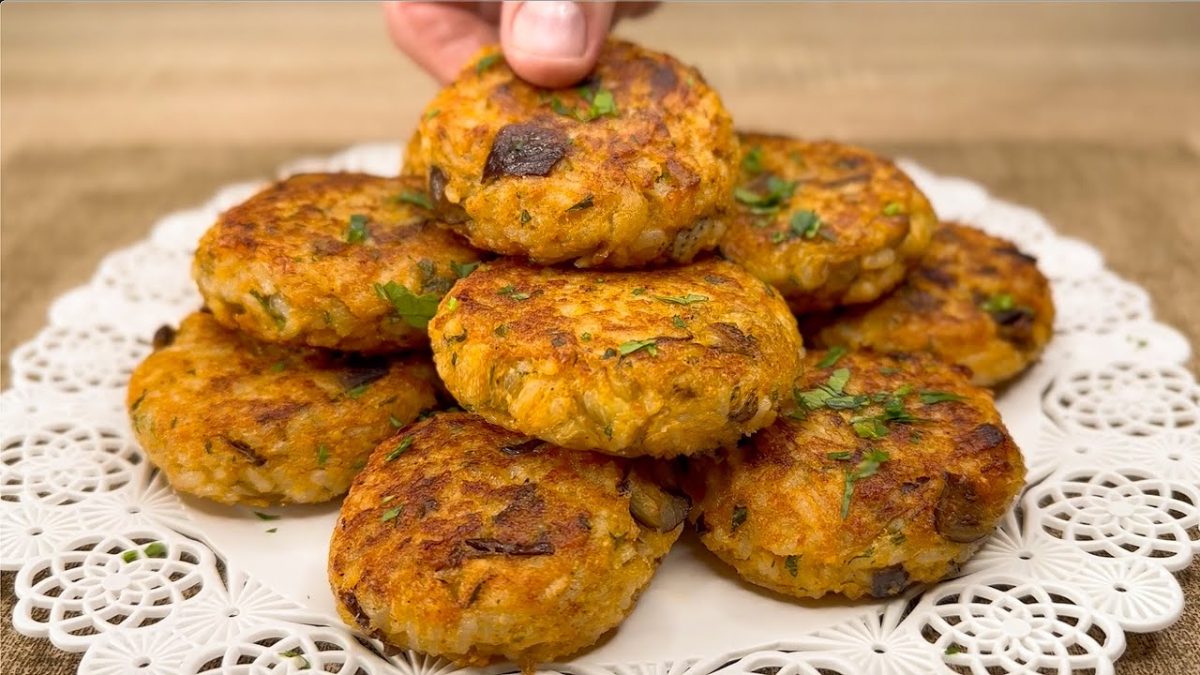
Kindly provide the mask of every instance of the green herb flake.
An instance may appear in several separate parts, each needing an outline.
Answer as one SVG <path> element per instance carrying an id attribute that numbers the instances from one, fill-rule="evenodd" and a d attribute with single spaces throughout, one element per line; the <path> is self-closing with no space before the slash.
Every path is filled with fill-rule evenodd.
<path id="1" fill-rule="evenodd" d="M 963 653 L 966 651 L 963 647 L 957 644 L 952 644 L 947 647 L 944 653 L 948 656 L 951 656 Z"/>
<path id="2" fill-rule="evenodd" d="M 771 233 L 770 238 L 771 242 L 777 244 L 781 243 L 789 239 L 788 233 L 780 231 L 776 231 Z"/>
<path id="3" fill-rule="evenodd" d="M 1001 293 L 990 296 L 980 304 L 981 309 L 989 313 L 994 313 L 1008 311 L 1015 308 L 1015 302 L 1011 294 L 1005 293 Z"/>
<path id="4" fill-rule="evenodd" d="M 323 444 L 318 446 L 316 453 L 316 457 L 318 466 L 323 467 L 327 464 L 330 454 L 328 447 Z"/>
<path id="5" fill-rule="evenodd" d="M 618 346 L 618 353 L 623 357 L 641 350 L 645 350 L 651 356 L 657 356 L 657 338 L 642 340 L 632 340 L 625 342 Z"/>
<path id="6" fill-rule="evenodd" d="M 640 296 L 646 294 L 646 290 L 643 286 L 632 289 L 631 294 L 635 296 Z"/>
<path id="7" fill-rule="evenodd" d="M 794 213 L 789 222 L 789 229 L 793 237 L 801 237 L 805 239 L 810 239 L 814 238 L 822 227 L 822 222 L 815 212 L 810 210 L 802 210 Z"/>
<path id="8" fill-rule="evenodd" d="M 131 563 L 135 561 L 141 557 L 140 552 L 136 549 L 131 549 L 124 551 L 121 555 L 122 560 L 127 563 Z"/>
<path id="9" fill-rule="evenodd" d="M 873 439 L 878 439 L 885 438 L 888 433 L 888 429 L 882 420 L 877 417 L 871 417 L 856 421 L 852 421 L 851 425 L 855 433 L 862 438 Z"/>
<path id="10" fill-rule="evenodd" d="M 476 74 L 481 74 L 504 59 L 502 52 L 498 51 L 482 57 L 477 63 L 476 61 L 475 70 Z"/>
<path id="11" fill-rule="evenodd" d="M 798 574 L 798 566 L 799 556 L 793 555 L 789 555 L 785 557 L 784 565 L 786 569 L 792 577 L 796 577 Z"/>
<path id="12" fill-rule="evenodd" d="M 391 426 L 398 429 L 403 427 L 404 423 L 398 418 L 395 415 L 389 414 L 389 422 Z"/>
<path id="13" fill-rule="evenodd" d="M 943 402 L 959 401 L 964 400 L 963 396 L 949 392 L 939 391 L 932 391 L 928 390 L 919 392 L 919 398 L 921 403 L 927 405 L 931 405 Z"/>
<path id="14" fill-rule="evenodd" d="M 847 353 L 847 349 L 842 346 L 835 346 L 830 349 L 822 360 L 818 362 L 817 367 L 820 368 L 829 368 L 833 366 Z"/>
<path id="15" fill-rule="evenodd" d="M 281 516 L 258 511 L 253 511 L 253 513 L 259 520 L 266 521 L 270 521 L 279 520 Z"/>
<path id="16" fill-rule="evenodd" d="M 148 393 L 148 389 L 143 389 L 142 393 L 138 397 L 130 406 L 130 412 L 136 412 L 138 408 L 142 403 Z"/>
<path id="17" fill-rule="evenodd" d="M 519 291 L 512 285 L 508 285 L 496 291 L 498 295 L 509 297 L 511 299 L 517 301 L 523 301 L 529 299 L 531 296 L 527 293 Z"/>
<path id="18" fill-rule="evenodd" d="M 260 305 L 265 313 L 272 319 L 278 329 L 283 329 L 286 325 L 287 319 L 281 308 L 276 305 L 280 302 L 277 295 L 273 294 L 266 295 L 254 290 L 250 290 L 249 293 Z"/>
<path id="19" fill-rule="evenodd" d="M 589 332 L 584 332 L 580 335 L 580 339 L 583 341 L 590 341 L 592 338 L 592 334 Z"/>
<path id="20" fill-rule="evenodd" d="M 360 243 L 366 240 L 369 235 L 367 224 L 368 220 L 367 216 L 360 214 L 354 214 L 350 216 L 348 229 L 346 235 L 346 241 L 351 244 Z"/>
<path id="21" fill-rule="evenodd" d="M 795 181 L 787 181 L 772 175 L 767 177 L 764 192 L 759 192 L 745 186 L 735 188 L 734 195 L 735 199 L 749 208 L 751 212 L 760 214 L 777 212 L 791 198 L 797 185 Z"/>
<path id="22" fill-rule="evenodd" d="M 674 315 L 672 318 L 672 325 L 676 328 L 683 330 L 686 330 L 688 327 L 687 323 L 678 315 Z"/>
<path id="23" fill-rule="evenodd" d="M 748 514 L 748 510 L 746 506 L 738 505 L 733 508 L 731 522 L 731 530 L 736 531 L 747 520 Z"/>
<path id="24" fill-rule="evenodd" d="M 447 302 L 447 312 L 453 312 L 457 309 L 459 302 L 457 298 L 452 296 Z"/>
<path id="25" fill-rule="evenodd" d="M 428 210 L 432 210 L 433 206 L 432 202 L 426 194 L 422 192 L 411 190 L 406 190 L 396 197 L 397 201 L 414 205 Z"/>
<path id="26" fill-rule="evenodd" d="M 146 557 L 151 558 L 165 558 L 167 553 L 167 547 L 162 541 L 155 541 L 146 546 L 143 551 Z"/>
<path id="27" fill-rule="evenodd" d="M 410 436 L 406 436 L 385 458 L 385 461 L 393 461 L 410 449 L 414 441 L 414 437 Z"/>
<path id="28" fill-rule="evenodd" d="M 614 431 L 611 423 L 608 423 L 604 428 L 604 432 L 607 438 L 612 439 Z"/>
<path id="29" fill-rule="evenodd" d="M 423 119 L 430 120 L 438 116 L 441 112 L 439 108 L 434 108 L 426 113 Z"/>
<path id="30" fill-rule="evenodd" d="M 682 305 L 684 306 L 700 302 L 705 302 L 711 299 L 707 296 L 691 293 L 681 296 L 655 296 L 655 299 L 670 304 Z"/>
<path id="31" fill-rule="evenodd" d="M 594 195 L 589 194 L 578 202 L 569 207 L 566 211 L 569 212 L 576 212 L 588 209 L 594 207 Z"/>
<path id="32" fill-rule="evenodd" d="M 380 522 L 387 522 L 396 518 L 403 512 L 404 506 L 403 505 L 395 507 L 389 509 L 382 514 L 380 518 Z"/>
<path id="33" fill-rule="evenodd" d="M 265 532 L 269 534 L 273 534 L 277 532 L 278 528 L 277 527 L 268 528 Z"/>
<path id="34" fill-rule="evenodd" d="M 272 365 L 269 370 L 272 373 L 279 373 L 284 371 L 287 367 L 286 361 L 281 360 Z"/>
<path id="35" fill-rule="evenodd" d="M 616 357 L 618 354 L 617 350 L 612 348 L 606 348 L 601 357 L 603 361 L 609 359 Z"/>
<path id="36" fill-rule="evenodd" d="M 761 147 L 756 146 L 749 149 L 743 156 L 741 164 L 743 170 L 752 174 L 758 174 L 763 171 L 762 160 L 763 152 Z"/>
<path id="37" fill-rule="evenodd" d="M 855 483 L 876 474 L 880 466 L 889 460 L 889 456 L 886 451 L 878 450 L 870 450 L 852 471 L 846 473 L 844 481 L 844 488 L 841 506 L 841 516 L 844 521 L 848 516 Z"/>
<path id="38" fill-rule="evenodd" d="M 903 213 L 903 208 L 901 204 L 897 202 L 889 202 L 884 207 L 882 212 L 884 216 L 892 217 Z"/>
<path id="39" fill-rule="evenodd" d="M 480 262 L 478 261 L 463 263 L 459 263 L 455 261 L 451 261 L 450 265 L 453 272 L 459 279 L 465 278 L 469 275 L 479 266 Z"/>
<path id="40" fill-rule="evenodd" d="M 844 391 L 844 388 L 849 381 L 850 377 L 850 371 L 846 368 L 839 368 L 832 373 L 827 381 L 827 385 L 833 392 L 840 393 Z"/>
<path id="41" fill-rule="evenodd" d="M 371 383 L 363 383 L 352 388 L 346 391 L 346 396 L 351 399 L 359 399 L 369 388 Z"/>
<path id="42" fill-rule="evenodd" d="M 837 461 L 845 461 L 851 459 L 853 455 L 850 451 L 839 451 L 835 452 L 826 453 L 826 457 L 832 460 Z"/>
<path id="43" fill-rule="evenodd" d="M 412 327 L 424 329 L 436 313 L 440 298 L 437 294 L 431 294 L 415 295 L 405 287 L 393 281 L 384 284 L 375 283 L 374 288 L 378 296 L 383 300 L 391 304 L 396 315 Z"/>

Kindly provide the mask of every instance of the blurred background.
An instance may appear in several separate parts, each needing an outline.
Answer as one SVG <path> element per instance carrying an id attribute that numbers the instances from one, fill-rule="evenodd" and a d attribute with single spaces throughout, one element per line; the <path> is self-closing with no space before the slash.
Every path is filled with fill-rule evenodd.
<path id="1" fill-rule="evenodd" d="M 761 4 L 668 4 L 649 17 L 621 24 L 616 32 L 696 64 L 722 95 L 740 127 L 854 141 L 887 153 L 915 158 L 933 170 L 972 178 L 999 196 L 1039 209 L 1060 231 L 1088 240 L 1104 252 L 1112 269 L 1150 290 L 1158 315 L 1200 344 L 1200 44 L 1200 4 Z M 0 158 L 2 162 L 0 344 L 6 362 L 12 348 L 37 333 L 51 299 L 89 278 L 103 254 L 144 237 L 154 220 L 169 211 L 198 204 L 226 183 L 266 176 L 288 159 L 368 140 L 405 140 L 436 85 L 390 45 L 377 3 L 152 3 L 58 4 L 5 2 L 0 8 Z M 1193 612 L 1169 632 L 1132 638 L 1122 672 L 1185 672 L 1200 649 L 1196 572 L 1184 572 Z M 72 662 L 6 630 L 3 647 L 12 672 L 73 672 Z M 5 575 L 5 615 L 11 598 L 9 575 Z"/>

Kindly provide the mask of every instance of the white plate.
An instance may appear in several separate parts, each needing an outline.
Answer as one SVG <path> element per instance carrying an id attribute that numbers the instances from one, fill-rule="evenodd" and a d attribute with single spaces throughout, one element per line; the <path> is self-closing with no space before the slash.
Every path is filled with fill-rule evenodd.
<path id="1" fill-rule="evenodd" d="M 1157 631 L 1179 618 L 1184 598 L 1172 573 L 1188 565 L 1200 544 L 1200 390 L 1184 367 L 1190 347 L 1176 331 L 1153 321 L 1146 293 L 1104 269 L 1101 255 L 1084 243 L 1059 237 L 1035 211 L 999 201 L 968 180 L 939 177 L 908 161 L 904 164 L 942 213 L 1010 239 L 1037 256 L 1052 281 L 1059 312 L 1055 337 L 1041 362 L 1000 394 L 999 406 L 1030 467 L 1030 485 L 1014 513 L 957 578 L 888 602 L 794 602 L 744 584 L 706 554 L 690 534 L 676 546 L 627 623 L 575 662 L 546 668 L 575 673 L 701 675 L 785 668 L 785 673 L 931 673 L 958 666 L 983 674 L 988 668 L 1110 671 L 1124 648 L 1124 631 Z M 1 395 L 0 566 L 17 571 L 14 626 L 25 635 L 48 638 L 61 649 L 84 652 L 84 673 L 243 673 L 300 671 L 304 665 L 339 673 L 450 673 L 453 666 L 418 654 L 386 652 L 378 643 L 356 637 L 336 619 L 325 576 L 325 554 L 336 506 L 272 509 L 281 519 L 262 522 L 252 512 L 178 498 L 145 460 L 128 431 L 122 400 L 130 369 L 149 351 L 147 339 L 157 325 L 175 322 L 199 303 L 186 269 L 197 239 L 220 211 L 250 195 L 261 183 L 246 183 L 221 190 L 207 205 L 163 217 L 147 240 L 108 256 L 90 284 L 64 294 L 52 307 L 48 328 L 12 354 L 14 387 Z M 399 164 L 398 145 L 360 145 L 332 157 L 303 159 L 280 172 L 345 169 L 390 174 Z M 155 540 L 166 544 L 166 557 L 124 562 L 120 553 Z"/>

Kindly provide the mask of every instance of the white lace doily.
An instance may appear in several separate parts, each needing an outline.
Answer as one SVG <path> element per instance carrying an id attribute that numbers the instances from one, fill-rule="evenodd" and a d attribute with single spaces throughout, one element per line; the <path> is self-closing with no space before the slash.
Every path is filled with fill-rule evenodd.
<path id="1" fill-rule="evenodd" d="M 1035 254 L 1051 279 L 1058 308 L 1056 335 L 1040 363 L 1000 395 L 1001 409 L 1030 466 L 1029 484 L 1017 508 L 958 577 L 891 601 L 797 603 L 743 586 L 686 541 L 672 553 L 629 621 L 599 648 L 549 670 L 587 675 L 735 675 L 779 668 L 779 675 L 974 673 L 1025 671 L 1111 673 L 1125 646 L 1124 631 L 1155 631 L 1170 625 L 1182 611 L 1183 595 L 1172 573 L 1188 566 L 1200 543 L 1200 389 L 1183 364 L 1190 348 L 1178 332 L 1154 321 L 1146 292 L 1105 269 L 1099 252 L 1081 241 L 1059 237 L 1037 212 L 995 199 L 970 181 L 938 177 L 907 161 L 904 166 L 931 198 L 941 216 L 974 224 Z M 308 668 L 346 674 L 446 675 L 457 670 L 447 662 L 413 653 L 393 653 L 348 631 L 333 615 L 322 562 L 335 507 L 275 509 L 280 520 L 262 523 L 246 510 L 224 509 L 177 497 L 145 459 L 128 430 L 122 399 L 131 368 L 150 351 L 149 338 L 160 324 L 175 323 L 201 301 L 189 277 L 189 259 L 199 236 L 222 210 L 252 194 L 258 183 L 227 187 L 201 208 L 171 214 L 156 224 L 149 239 L 106 257 L 92 281 L 55 301 L 45 330 L 12 353 L 12 388 L 0 396 L 3 442 L 0 466 L 0 565 L 16 572 L 15 629 L 83 655 L 81 673 L 222 673 L 295 672 Z M 348 169 L 387 174 L 400 165 L 399 146 L 379 143 L 292 164 L 281 172 Z"/>

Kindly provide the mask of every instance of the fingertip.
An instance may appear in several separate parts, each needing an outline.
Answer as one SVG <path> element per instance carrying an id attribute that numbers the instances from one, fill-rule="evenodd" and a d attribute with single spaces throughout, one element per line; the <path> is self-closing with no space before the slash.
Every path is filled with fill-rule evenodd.
<path id="1" fill-rule="evenodd" d="M 506 2 L 502 8 L 500 38 L 507 62 L 517 75 L 535 85 L 550 88 L 567 87 L 584 79 L 594 67 L 611 25 L 614 9 L 611 3 L 537 2 Z"/>
<path id="2" fill-rule="evenodd" d="M 391 39 L 400 49 L 443 84 L 453 81 L 476 52 L 484 46 L 498 41 L 497 30 L 475 12 L 453 4 L 428 2 L 383 2 L 385 17 Z"/>

